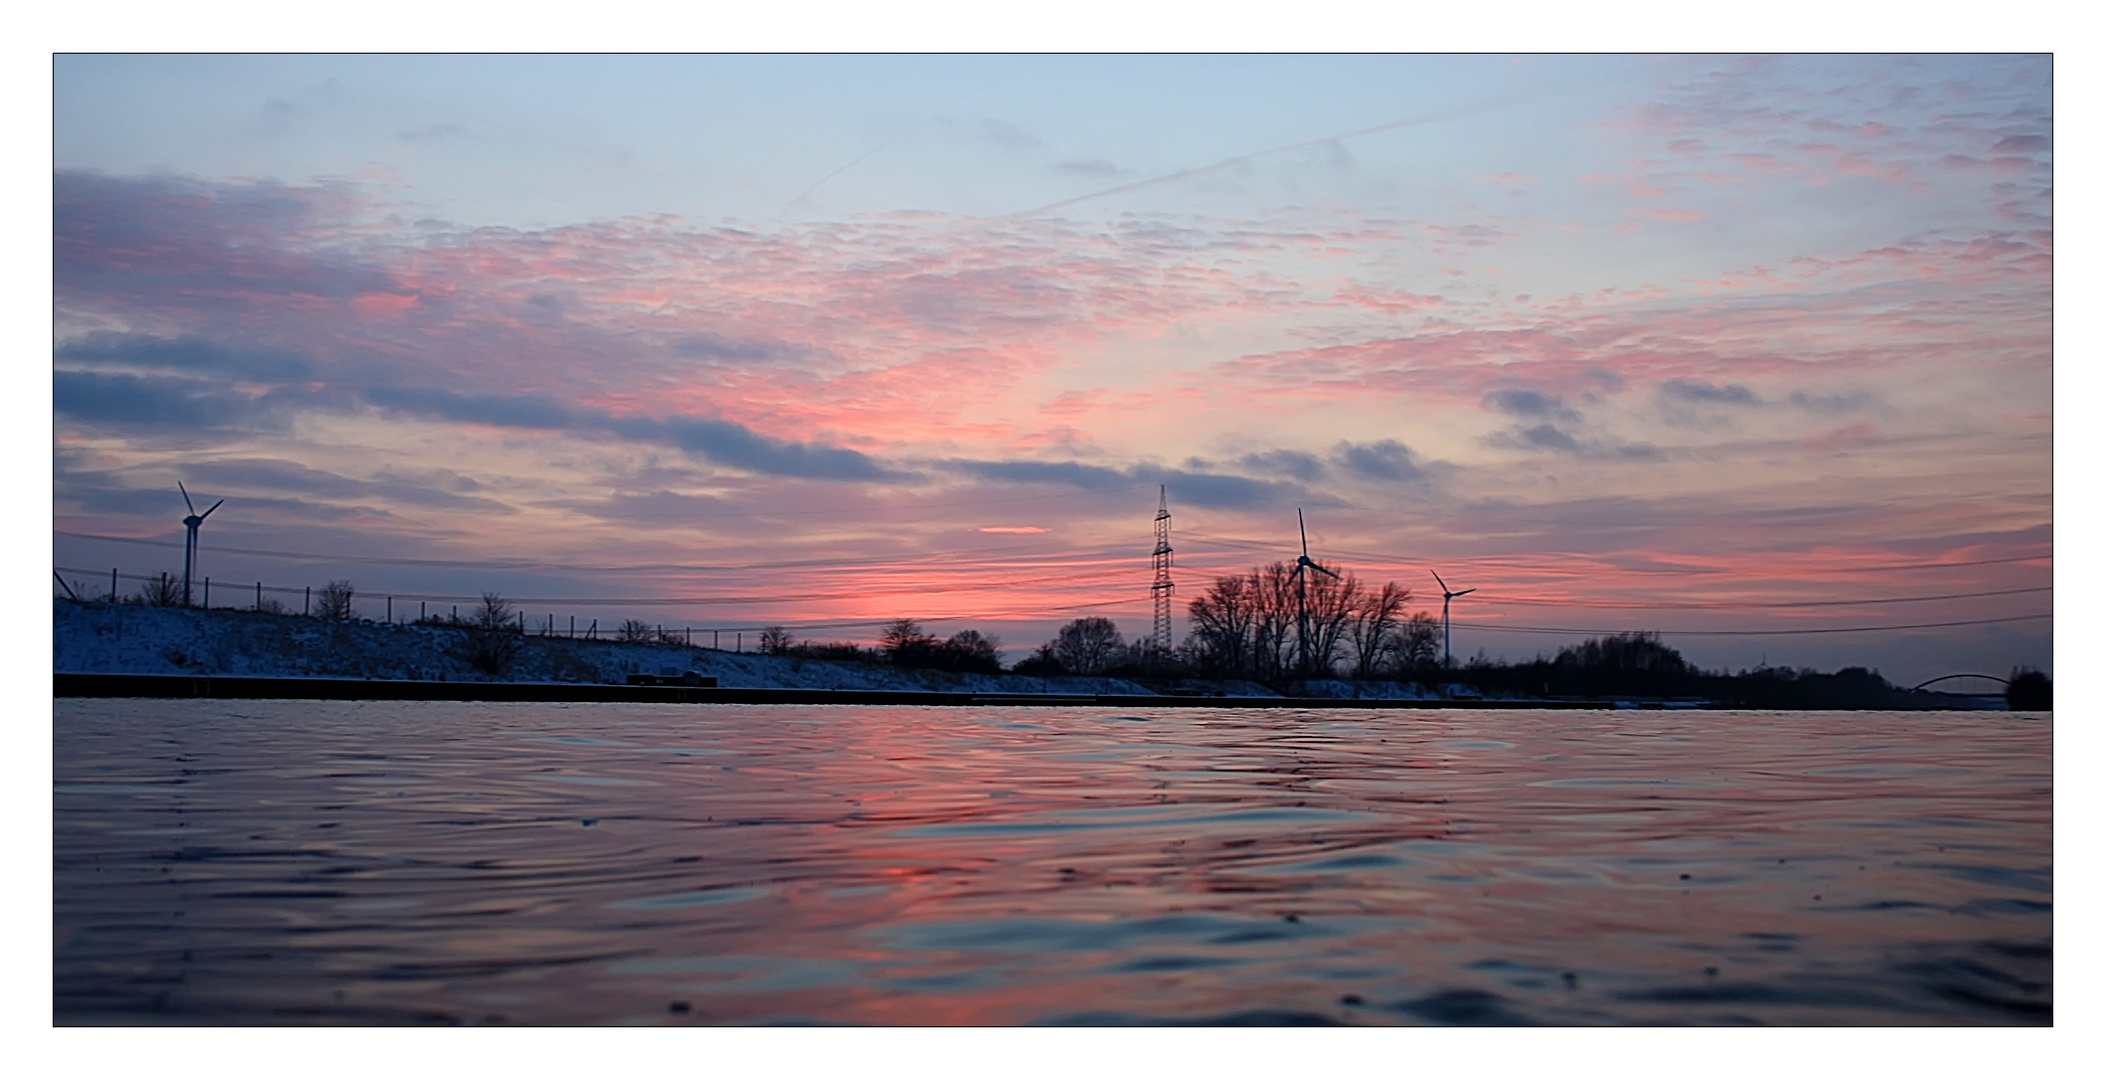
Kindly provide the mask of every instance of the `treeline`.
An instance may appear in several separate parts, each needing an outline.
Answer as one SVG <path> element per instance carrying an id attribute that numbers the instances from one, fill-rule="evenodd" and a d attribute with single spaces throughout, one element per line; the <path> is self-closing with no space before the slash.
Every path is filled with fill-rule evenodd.
<path id="1" fill-rule="evenodd" d="M 1441 626 L 1429 612 L 1406 613 L 1412 592 L 1392 581 L 1377 588 L 1365 584 L 1352 573 L 1296 573 L 1293 565 L 1277 561 L 1239 576 L 1220 577 L 1188 605 L 1190 628 L 1180 658 L 1200 675 L 1275 683 L 1321 678 L 1408 679 L 1438 670 L 1441 662 Z"/>
<path id="2" fill-rule="evenodd" d="M 764 627 L 760 640 L 763 653 L 808 659 L 890 664 L 897 667 L 991 674 L 1003 673 L 1000 637 L 971 629 L 960 630 L 946 639 L 927 633 L 918 621 L 906 617 L 887 624 L 874 648 L 843 642 L 795 641 L 785 626 Z M 1189 673 L 1177 656 L 1162 656 L 1147 642 L 1128 642 L 1110 619 L 1086 616 L 1062 626 L 1055 636 L 1007 670 L 1015 674 L 1046 677 L 1064 675 L 1163 676 Z"/>
<path id="3" fill-rule="evenodd" d="M 758 645 L 763 654 L 818 660 L 889 664 L 904 668 L 1001 674 L 1000 639 L 969 628 L 942 639 L 928 633 L 917 620 L 902 617 L 888 624 L 873 649 L 846 642 L 796 641 L 785 627 L 778 625 L 762 629 Z"/>

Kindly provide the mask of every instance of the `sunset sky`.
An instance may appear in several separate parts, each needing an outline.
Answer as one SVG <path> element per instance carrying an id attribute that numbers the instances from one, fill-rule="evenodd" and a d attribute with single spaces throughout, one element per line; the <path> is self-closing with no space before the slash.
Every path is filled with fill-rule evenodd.
<path id="1" fill-rule="evenodd" d="M 1412 608 L 1440 612 L 1432 570 L 1456 587 L 1455 653 L 1525 659 L 1595 633 L 1652 628 L 1704 667 L 1871 665 L 1896 681 L 2051 663 L 2054 66 L 2046 56 L 961 56 L 478 57 L 59 56 L 54 63 L 53 554 L 63 576 L 106 592 L 110 573 L 182 572 L 180 480 L 207 507 L 202 565 L 218 605 L 349 577 L 374 618 L 498 590 L 543 617 L 752 631 L 779 622 L 814 640 L 868 640 L 893 616 L 1000 634 L 1013 659 L 1078 615 L 1110 615 L 1130 637 L 1148 632 L 1151 526 L 1161 488 L 1175 517 L 1178 612 L 1215 575 L 1298 554 L 1297 507 L 1324 564 L 1414 589 Z"/>

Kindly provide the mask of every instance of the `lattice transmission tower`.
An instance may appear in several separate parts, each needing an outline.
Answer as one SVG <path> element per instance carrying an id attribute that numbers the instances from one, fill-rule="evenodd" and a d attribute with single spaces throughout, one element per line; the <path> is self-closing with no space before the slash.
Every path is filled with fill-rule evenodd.
<path id="1" fill-rule="evenodd" d="M 1159 495 L 1159 508 L 1154 523 L 1156 544 L 1153 556 L 1154 581 L 1151 587 L 1154 599 L 1154 619 L 1153 636 L 1155 647 L 1161 655 L 1167 656 L 1172 648 L 1171 599 L 1174 586 L 1171 578 L 1172 552 L 1170 541 L 1171 515 L 1167 507 L 1167 486 L 1162 485 Z"/>

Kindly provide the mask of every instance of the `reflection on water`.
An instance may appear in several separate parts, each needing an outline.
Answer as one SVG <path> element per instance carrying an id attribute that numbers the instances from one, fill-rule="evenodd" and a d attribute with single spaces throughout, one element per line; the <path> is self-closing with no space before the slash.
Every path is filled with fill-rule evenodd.
<path id="1" fill-rule="evenodd" d="M 849 708 L 431 703 L 65 701 L 54 704 L 55 1020 L 200 1023 L 431 1022 L 562 1024 L 767 1023 L 2008 1024 L 2052 1020 L 2051 721 L 2045 715 L 1313 711 Z"/>

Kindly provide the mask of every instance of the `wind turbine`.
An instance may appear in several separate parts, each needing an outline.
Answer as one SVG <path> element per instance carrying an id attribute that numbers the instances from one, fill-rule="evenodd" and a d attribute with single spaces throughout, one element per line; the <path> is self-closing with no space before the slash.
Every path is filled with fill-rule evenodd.
<path id="1" fill-rule="evenodd" d="M 1443 592 L 1444 667 L 1452 667 L 1452 634 L 1449 623 L 1449 604 L 1453 599 L 1478 590 L 1474 588 L 1457 591 L 1450 591 L 1437 572 L 1428 571 L 1435 577 Z"/>
<path id="2" fill-rule="evenodd" d="M 1308 640 L 1308 626 L 1306 612 L 1306 588 L 1305 571 L 1312 569 L 1337 579 L 1339 575 L 1315 562 L 1309 557 L 1305 521 L 1301 511 L 1298 507 L 1297 516 L 1301 537 L 1302 551 L 1291 574 L 1297 584 L 1298 611 L 1298 632 L 1299 672 L 1305 676 L 1309 669 Z"/>
<path id="3" fill-rule="evenodd" d="M 206 517 L 225 502 L 223 498 L 202 514 L 198 514 L 185 489 L 179 481 L 179 490 L 182 494 L 187 508 L 192 512 L 182 520 L 187 529 L 184 585 L 184 607 L 191 606 L 192 577 L 198 543 L 198 530 Z"/>

